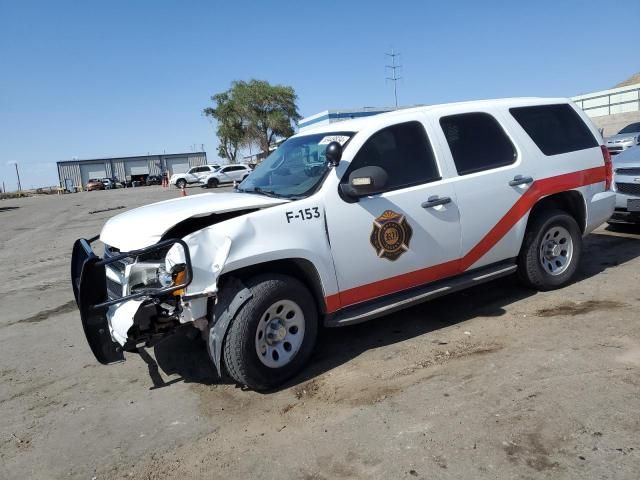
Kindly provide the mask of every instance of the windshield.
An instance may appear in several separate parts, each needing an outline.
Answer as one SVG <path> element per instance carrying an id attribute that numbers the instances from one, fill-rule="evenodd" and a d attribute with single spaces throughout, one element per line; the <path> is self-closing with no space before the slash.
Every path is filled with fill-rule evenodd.
<path id="1" fill-rule="evenodd" d="M 638 133 L 640 132 L 640 122 L 636 123 L 633 123 L 629 125 L 628 125 L 621 130 L 620 129 L 619 134 Z"/>
<path id="2" fill-rule="evenodd" d="M 344 146 L 353 137 L 353 132 L 337 132 L 329 134 L 325 133 L 291 138 L 286 141 L 262 162 L 255 169 L 240 185 L 238 190 L 242 192 L 257 193 L 273 196 L 289 198 L 300 198 L 305 197 L 313 193 L 322 181 L 329 168 L 326 160 L 325 153 L 327 145 L 333 141 L 337 141 Z"/>

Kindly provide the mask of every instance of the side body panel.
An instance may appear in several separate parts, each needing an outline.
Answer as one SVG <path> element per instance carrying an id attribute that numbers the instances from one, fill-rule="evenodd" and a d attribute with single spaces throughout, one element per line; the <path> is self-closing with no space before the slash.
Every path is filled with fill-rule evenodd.
<path id="1" fill-rule="evenodd" d="M 517 158 L 515 164 L 458 177 L 454 180 L 460 208 L 463 235 L 462 242 L 463 262 L 462 269 L 476 268 L 518 255 L 525 233 L 529 212 L 536 202 L 548 195 L 570 190 L 578 190 L 583 197 L 587 214 L 587 225 L 582 225 L 586 234 L 606 220 L 610 194 L 605 193 L 593 203 L 594 195 L 604 192 L 604 171 L 602 154 L 599 147 L 552 156 L 545 156 L 511 115 L 507 106 L 472 110 L 491 114 L 499 123 L 516 148 Z M 531 177 L 534 181 L 528 185 L 509 186 L 509 182 L 517 175 Z M 433 122 L 437 124 L 441 116 L 457 113 L 450 108 L 441 114 L 436 109 L 433 113 Z M 451 162 L 452 158 L 442 131 L 442 143 Z M 588 123 L 589 127 L 599 140 L 598 135 Z M 471 111 L 463 108 L 459 113 Z"/>
<path id="2" fill-rule="evenodd" d="M 460 256 L 460 217 L 454 189 L 449 180 L 450 172 L 447 164 L 440 160 L 438 146 L 432 145 L 442 179 L 418 185 L 360 198 L 358 202 L 350 203 L 341 198 L 338 193 L 338 175 L 332 175 L 325 189 L 328 226 L 340 295 L 330 303 L 344 307 L 379 297 L 387 293 L 411 287 L 415 282 L 427 283 L 450 271 L 457 272 L 457 261 Z M 395 215 L 396 224 L 401 235 L 402 249 L 395 252 L 385 247 L 383 225 L 388 215 Z M 428 208 L 421 205 L 433 196 L 448 197 L 452 200 L 446 204 Z M 415 119 L 424 125 L 428 138 L 432 136 L 429 126 L 424 123 L 424 116 L 414 114 L 406 118 L 397 119 L 395 124 Z M 365 141 L 371 135 L 361 134 L 360 142 Z M 396 168 L 407 168 L 399 163 Z"/>
<path id="3" fill-rule="evenodd" d="M 194 277 L 192 283 L 187 290 L 187 295 L 196 295 L 203 292 L 215 292 L 217 279 L 221 275 L 246 267 L 277 260 L 300 259 L 309 261 L 316 269 L 325 298 L 335 294 L 338 290 L 329 242 L 326 234 L 324 196 L 319 192 L 311 197 L 261 210 L 226 221 L 190 234 L 183 239 L 189 247 L 192 258 Z"/>
<path id="4" fill-rule="evenodd" d="M 309 198 L 251 213 L 196 232 L 185 238 L 194 256 L 194 282 L 189 288 L 189 294 L 214 288 L 219 274 L 274 260 L 297 258 L 307 260 L 315 266 L 321 283 L 328 312 L 458 274 L 473 269 L 517 256 L 524 236 L 529 213 L 538 201 L 546 196 L 570 190 L 578 190 L 584 199 L 587 216 L 584 228 L 587 233 L 604 221 L 612 208 L 613 194 L 604 191 L 605 170 L 600 149 L 595 148 L 546 157 L 509 113 L 509 104 L 470 109 L 464 105 L 434 108 L 426 112 L 398 112 L 360 130 L 344 150 L 342 162 L 329 172 L 320 190 Z M 358 150 L 371 135 L 386 126 L 412 120 L 422 121 L 426 127 L 443 179 L 439 181 L 363 198 L 359 203 L 347 203 L 338 195 L 338 184 Z M 515 164 L 458 177 L 448 146 L 438 122 L 440 116 L 477 111 L 489 113 L 497 119 L 515 146 L 518 156 Z M 387 210 L 403 215 L 412 227 L 411 243 L 403 254 L 394 260 L 382 258 L 370 241 L 376 219 Z M 421 203 L 431 195 L 450 196 L 453 202 L 430 211 L 421 208 Z M 513 188 L 507 183 L 517 175 L 530 176 L 534 182 Z M 230 245 L 220 263 L 220 245 Z M 204 260 L 200 271 L 198 257 Z"/>
<path id="5" fill-rule="evenodd" d="M 517 175 L 536 177 L 539 172 L 532 154 L 522 144 L 520 135 L 506 124 L 503 112 L 489 108 L 472 110 L 465 109 L 455 110 L 450 109 L 442 114 L 435 112 L 431 117 L 442 150 L 442 154 L 452 166 L 454 173 L 452 180 L 456 193 L 461 214 L 462 234 L 462 252 L 463 256 L 471 252 L 492 227 L 498 224 L 509 208 L 517 202 L 529 186 L 526 185 L 512 187 L 508 184 Z M 491 115 L 498 123 L 515 148 L 516 158 L 514 164 L 458 176 L 450 149 L 439 122 L 442 116 L 454 115 L 460 113 L 485 113 Z M 469 264 L 470 256 L 462 266 L 462 271 L 472 268 L 476 268 L 517 256 L 524 233 L 523 225 L 519 226 L 504 233 L 496 244 L 480 258 L 472 257 L 473 263 Z M 483 153 L 478 151 L 479 157 Z"/>

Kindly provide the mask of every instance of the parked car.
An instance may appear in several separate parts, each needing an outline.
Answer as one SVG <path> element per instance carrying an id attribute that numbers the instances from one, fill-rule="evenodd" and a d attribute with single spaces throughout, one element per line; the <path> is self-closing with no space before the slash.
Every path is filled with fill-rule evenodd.
<path id="1" fill-rule="evenodd" d="M 235 182 L 240 183 L 252 172 L 252 169 L 245 165 L 239 165 L 226 165 L 211 173 L 204 179 L 203 183 L 204 183 L 203 187 L 210 188 L 216 188 L 222 184 L 226 184 Z"/>
<path id="2" fill-rule="evenodd" d="M 162 183 L 162 177 L 157 175 L 149 175 L 146 180 L 146 184 L 147 186 L 156 185 L 161 185 Z"/>
<path id="3" fill-rule="evenodd" d="M 203 183 L 204 179 L 211 173 L 217 170 L 220 166 L 216 164 L 211 165 L 205 165 L 191 168 L 185 173 L 180 173 L 174 174 L 169 178 L 169 184 L 174 185 L 178 188 L 183 188 L 190 184 Z"/>
<path id="4" fill-rule="evenodd" d="M 103 179 L 89 179 L 86 185 L 86 190 L 88 191 L 101 190 L 105 190 L 105 186 L 102 180 Z"/>
<path id="5" fill-rule="evenodd" d="M 615 156 L 613 160 L 613 189 L 616 194 L 616 204 L 614 213 L 608 223 L 640 223 L 640 146 L 630 148 Z"/>
<path id="6" fill-rule="evenodd" d="M 613 156 L 627 149 L 640 144 L 640 122 L 636 122 L 628 125 L 622 129 L 615 135 L 606 138 L 606 145 L 609 151 Z"/>
<path id="7" fill-rule="evenodd" d="M 527 98 L 470 102 L 414 108 L 319 126 L 289 138 L 254 170 L 236 191 L 183 197 L 137 208 L 113 217 L 104 226 L 99 238 L 105 247 L 103 260 L 92 251 L 91 240 L 77 239 L 72 254 L 72 282 L 86 337 L 97 359 L 106 364 L 124 360 L 123 351 L 136 352 L 139 345 L 149 346 L 189 324 L 206 336 L 211 362 L 241 384 L 259 390 L 275 387 L 300 371 L 311 355 L 320 325 L 335 327 L 362 322 L 455 291 L 515 273 L 526 286 L 543 291 L 560 288 L 572 282 L 582 255 L 582 238 L 611 217 L 615 205 L 610 156 L 590 118 L 568 100 Z M 304 168 L 321 158 L 323 169 Z"/>
<path id="8" fill-rule="evenodd" d="M 106 190 L 107 189 L 112 189 L 116 188 L 116 184 L 114 180 L 110 178 L 105 178 L 107 177 L 101 179 L 101 180 Z"/>

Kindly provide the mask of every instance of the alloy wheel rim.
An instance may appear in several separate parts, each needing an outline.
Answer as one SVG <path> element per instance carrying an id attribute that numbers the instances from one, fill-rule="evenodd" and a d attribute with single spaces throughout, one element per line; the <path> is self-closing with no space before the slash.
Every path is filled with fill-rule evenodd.
<path id="1" fill-rule="evenodd" d="M 257 356 L 264 365 L 270 368 L 280 368 L 290 363 L 298 352 L 303 342 L 305 330 L 305 319 L 301 308 L 296 302 L 287 299 L 275 302 L 261 315 L 255 337 L 255 344 Z"/>
<path id="2" fill-rule="evenodd" d="M 565 228 L 561 226 L 553 226 L 546 231 L 542 238 L 539 253 L 539 260 L 545 272 L 551 275 L 556 276 L 565 272 L 571 264 L 574 249 L 573 242 L 570 232 Z"/>

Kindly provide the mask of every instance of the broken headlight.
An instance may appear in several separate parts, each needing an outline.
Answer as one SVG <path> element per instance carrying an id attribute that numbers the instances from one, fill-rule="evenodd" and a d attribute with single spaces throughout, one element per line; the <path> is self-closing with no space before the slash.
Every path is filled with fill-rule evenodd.
<path id="1" fill-rule="evenodd" d="M 186 278 L 186 264 L 175 264 L 168 272 L 165 265 L 160 266 L 157 270 L 156 273 L 157 282 L 164 288 L 182 284 Z M 173 292 L 173 295 L 180 295 L 184 294 L 184 288 Z"/>

